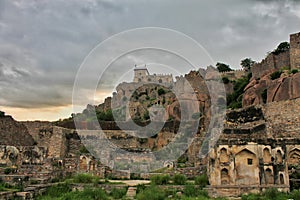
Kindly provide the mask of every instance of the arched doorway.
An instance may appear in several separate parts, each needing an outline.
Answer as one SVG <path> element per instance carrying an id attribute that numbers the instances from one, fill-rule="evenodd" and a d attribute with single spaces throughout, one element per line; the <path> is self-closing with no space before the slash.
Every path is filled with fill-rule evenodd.
<path id="1" fill-rule="evenodd" d="M 269 168 L 268 167 L 265 171 L 265 180 L 267 185 L 274 184 L 274 177 L 271 169 Z"/>
<path id="2" fill-rule="evenodd" d="M 285 184 L 284 181 L 284 177 L 282 173 L 281 173 L 279 177 L 280 179 L 280 184 Z"/>
<path id="3" fill-rule="evenodd" d="M 300 150 L 298 149 L 292 149 L 294 150 L 290 151 L 288 159 L 288 164 L 291 165 L 291 164 L 294 165 L 298 165 L 300 162 Z"/>
<path id="4" fill-rule="evenodd" d="M 224 167 L 221 171 L 221 185 L 228 185 L 229 183 L 230 178 L 229 175 L 228 170 L 225 168 Z"/>

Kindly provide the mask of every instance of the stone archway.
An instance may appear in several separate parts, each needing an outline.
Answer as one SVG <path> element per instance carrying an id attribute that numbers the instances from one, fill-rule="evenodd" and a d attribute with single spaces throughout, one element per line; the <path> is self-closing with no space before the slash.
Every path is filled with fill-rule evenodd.
<path id="1" fill-rule="evenodd" d="M 226 148 L 223 147 L 220 151 L 220 162 L 223 163 L 229 162 L 229 155 L 228 157 Z"/>
<path id="2" fill-rule="evenodd" d="M 228 185 L 230 181 L 229 172 L 228 174 L 228 169 L 224 168 L 221 170 L 221 185 Z"/>
<path id="3" fill-rule="evenodd" d="M 79 170 L 86 171 L 87 171 L 87 161 L 86 156 L 85 158 L 84 156 L 80 158 L 80 161 Z"/>
<path id="4" fill-rule="evenodd" d="M 271 169 L 269 168 L 268 167 L 265 171 L 265 181 L 267 185 L 274 184 L 274 177 Z"/>
<path id="5" fill-rule="evenodd" d="M 236 180 L 236 185 L 254 185 L 259 184 L 259 175 L 258 160 L 256 155 L 252 152 L 247 149 L 245 149 L 236 154 L 235 159 Z"/>
<path id="6" fill-rule="evenodd" d="M 284 185 L 282 184 L 285 184 L 284 180 L 284 176 L 281 172 L 279 176 L 280 184 Z"/>
<path id="7" fill-rule="evenodd" d="M 291 164 L 294 165 L 298 165 L 300 162 L 300 150 L 296 148 L 291 151 L 290 152 L 288 158 L 288 164 L 291 165 Z"/>

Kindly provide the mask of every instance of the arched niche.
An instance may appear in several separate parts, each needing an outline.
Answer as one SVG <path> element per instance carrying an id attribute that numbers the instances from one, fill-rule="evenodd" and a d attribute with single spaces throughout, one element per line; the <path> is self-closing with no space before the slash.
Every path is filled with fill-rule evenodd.
<path id="1" fill-rule="evenodd" d="M 274 178 L 272 170 L 269 168 L 268 167 L 265 171 L 265 181 L 267 185 L 274 184 Z"/>
<path id="2" fill-rule="evenodd" d="M 87 159 L 84 155 L 83 157 L 80 157 L 80 161 L 79 170 L 86 171 L 87 171 Z"/>
<path id="3" fill-rule="evenodd" d="M 263 159 L 264 163 L 271 163 L 272 159 L 272 158 L 269 148 L 267 148 L 267 147 L 263 149 Z"/>
<path id="4" fill-rule="evenodd" d="M 283 159 L 282 152 L 279 150 L 277 150 L 276 153 L 276 160 L 278 164 L 282 164 L 283 163 Z"/>
<path id="5" fill-rule="evenodd" d="M 224 168 L 221 170 L 221 185 L 228 185 L 230 181 L 230 179 L 228 169 Z"/>
<path id="6" fill-rule="evenodd" d="M 281 172 L 279 175 L 279 183 L 283 185 L 284 183 L 285 185 L 284 176 Z"/>
<path id="7" fill-rule="evenodd" d="M 229 162 L 229 157 L 227 153 L 227 149 L 223 147 L 220 151 L 220 162 L 223 163 Z"/>
<path id="8" fill-rule="evenodd" d="M 299 163 L 300 159 L 300 150 L 297 148 L 294 149 L 289 152 L 288 160 L 288 164 L 291 165 L 298 165 L 300 162 Z"/>

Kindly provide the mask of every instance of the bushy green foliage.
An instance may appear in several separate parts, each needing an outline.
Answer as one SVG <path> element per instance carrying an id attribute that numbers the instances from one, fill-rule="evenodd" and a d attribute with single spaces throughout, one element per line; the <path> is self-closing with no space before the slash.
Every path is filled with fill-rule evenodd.
<path id="1" fill-rule="evenodd" d="M 249 76 L 238 79 L 234 82 L 234 88 L 233 86 L 234 92 L 231 94 L 227 95 L 227 104 L 229 108 L 234 108 L 232 109 L 241 108 L 242 106 L 242 101 L 244 90 L 244 89 L 247 85 L 248 84 L 251 77 L 251 73 Z"/>
<path id="2" fill-rule="evenodd" d="M 111 196 L 115 199 L 120 199 L 124 196 L 125 196 L 127 192 L 127 188 L 120 188 L 122 189 L 113 188 L 110 194 L 110 196 Z"/>
<path id="3" fill-rule="evenodd" d="M 191 185 L 187 184 L 189 185 L 185 185 L 183 192 L 184 195 L 188 197 L 200 197 L 200 199 L 203 199 L 208 198 L 208 194 L 207 191 L 205 191 L 195 187 L 195 185 Z"/>
<path id="4" fill-rule="evenodd" d="M 1 182 L 0 183 L 0 192 L 3 191 L 12 191 L 10 190 L 18 191 L 22 191 L 23 189 L 22 185 L 11 185 L 7 183 Z"/>
<path id="5" fill-rule="evenodd" d="M 1 111 L 0 112 L 0 117 L 4 117 L 5 116 L 5 112 Z"/>
<path id="6" fill-rule="evenodd" d="M 203 175 L 197 176 L 195 178 L 195 185 L 199 185 L 201 189 L 202 188 L 206 186 L 207 184 L 208 186 L 208 179 L 206 174 L 201 174 Z"/>
<path id="7" fill-rule="evenodd" d="M 5 175 L 6 173 L 6 175 L 11 173 L 12 171 L 12 169 L 10 168 L 5 168 L 4 173 Z"/>
<path id="8" fill-rule="evenodd" d="M 95 184 L 99 182 L 99 177 L 94 176 L 91 174 L 78 174 L 73 177 L 73 181 L 76 183 L 93 183 Z"/>
<path id="9" fill-rule="evenodd" d="M 292 69 L 290 72 L 290 73 L 295 74 L 299 72 L 299 70 L 297 69 Z"/>
<path id="10" fill-rule="evenodd" d="M 255 62 L 256 61 L 254 61 L 250 58 L 246 58 L 240 61 L 242 62 L 240 63 L 244 70 L 249 71 Z"/>
<path id="11" fill-rule="evenodd" d="M 170 176 L 166 174 L 167 175 L 154 175 L 150 177 L 151 184 L 158 185 L 165 185 L 169 183 L 170 177 Z"/>
<path id="12" fill-rule="evenodd" d="M 103 121 L 114 121 L 114 119 L 113 115 L 112 110 L 108 110 L 105 112 L 97 112 L 96 110 L 96 113 L 98 120 Z"/>
<path id="13" fill-rule="evenodd" d="M 228 78 L 229 77 L 222 77 L 222 80 L 224 84 L 228 84 L 230 82 Z"/>
<path id="14" fill-rule="evenodd" d="M 273 72 L 270 76 L 271 80 L 274 80 L 280 78 L 280 77 L 283 72 L 281 71 L 277 71 Z"/>
<path id="15" fill-rule="evenodd" d="M 60 184 L 52 186 L 48 188 L 45 196 L 38 198 L 39 199 L 52 199 L 60 197 L 64 194 L 67 193 L 71 192 L 71 188 L 69 184 L 63 183 L 65 184 Z"/>
<path id="16" fill-rule="evenodd" d="M 163 88 L 159 88 L 158 90 L 158 94 L 159 96 L 165 94 L 166 92 Z"/>
<path id="17" fill-rule="evenodd" d="M 289 195 L 288 193 L 280 192 L 275 188 L 271 188 L 260 194 L 254 194 L 242 195 L 242 200 L 280 200 L 293 199 L 297 200 L 300 199 L 300 193 L 298 190 L 292 191 Z"/>
<path id="18" fill-rule="evenodd" d="M 272 53 L 276 55 L 277 55 L 290 49 L 290 44 L 287 42 L 283 42 L 281 43 L 277 46 L 277 47 Z"/>
<path id="19" fill-rule="evenodd" d="M 223 63 L 219 63 L 219 61 L 216 65 L 219 72 L 222 72 L 233 71 L 230 67 L 229 65 Z"/>
<path id="20" fill-rule="evenodd" d="M 187 179 L 185 175 L 181 174 L 175 174 L 173 177 L 173 183 L 176 185 L 184 185 L 186 183 Z"/>
<path id="21" fill-rule="evenodd" d="M 160 189 L 157 187 L 152 185 L 152 186 L 149 187 L 139 192 L 136 197 L 139 200 L 164 200 L 166 198 L 164 190 Z"/>

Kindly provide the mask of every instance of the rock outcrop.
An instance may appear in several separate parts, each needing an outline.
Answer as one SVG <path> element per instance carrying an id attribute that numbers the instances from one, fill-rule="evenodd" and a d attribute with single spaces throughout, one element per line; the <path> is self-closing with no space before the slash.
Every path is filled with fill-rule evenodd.
<path id="1" fill-rule="evenodd" d="M 298 98 L 300 97 L 300 73 L 293 74 L 289 74 L 285 72 L 281 74 L 280 78 L 271 81 L 270 74 L 265 75 L 258 80 L 253 78 L 247 86 L 246 85 L 245 92 L 243 98 L 243 107 L 247 106 L 273 102 L 276 101 L 280 101 Z"/>

